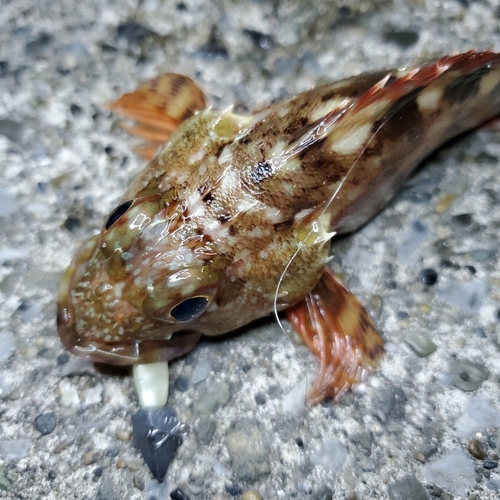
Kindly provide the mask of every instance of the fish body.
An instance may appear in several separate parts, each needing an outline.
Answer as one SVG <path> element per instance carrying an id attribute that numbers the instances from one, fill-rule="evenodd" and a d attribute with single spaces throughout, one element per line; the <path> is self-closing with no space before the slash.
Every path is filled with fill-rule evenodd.
<path id="1" fill-rule="evenodd" d="M 383 353 L 382 343 L 362 307 L 336 280 L 331 271 L 325 271 L 332 235 L 355 231 L 385 205 L 416 166 L 432 151 L 449 139 L 500 114 L 500 54 L 471 52 L 447 57 L 425 67 L 365 74 L 316 88 L 244 116 L 204 107 L 204 101 L 197 93 L 196 104 L 183 115 L 168 141 L 129 187 L 121 203 L 110 215 L 99 234 L 83 245 L 63 277 L 59 297 L 58 326 L 61 339 L 70 352 L 96 361 L 130 364 L 172 359 L 193 349 L 201 334 L 213 336 L 225 333 L 278 310 L 285 310 L 308 346 L 318 355 L 324 380 L 317 388 L 316 400 L 339 395 L 361 378 Z M 185 77 L 170 75 L 170 94 L 196 94 L 196 85 Z M 158 111 L 159 105 L 136 100 L 138 108 Z M 146 117 L 150 138 L 157 123 Z"/>

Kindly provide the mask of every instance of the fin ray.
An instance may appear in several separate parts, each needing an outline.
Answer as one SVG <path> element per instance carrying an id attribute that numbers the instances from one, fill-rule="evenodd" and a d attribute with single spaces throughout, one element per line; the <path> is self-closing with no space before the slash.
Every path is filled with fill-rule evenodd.
<path id="1" fill-rule="evenodd" d="M 348 291 L 335 276 L 332 270 L 327 267 L 324 271 L 321 280 L 316 286 L 303 300 L 286 311 L 288 318 L 307 346 L 318 358 L 318 372 L 308 397 L 309 404 L 315 404 L 329 397 L 338 400 L 354 385 L 361 382 L 372 369 L 376 367 L 384 351 L 383 343 L 366 311 L 353 294 Z"/>
<path id="2" fill-rule="evenodd" d="M 206 102 L 203 93 L 196 83 L 186 76 L 172 73 L 166 73 L 142 84 L 133 92 L 124 94 L 117 100 L 106 105 L 107 109 L 127 118 L 133 119 L 139 125 L 133 126 L 122 125 L 124 129 L 132 135 L 146 140 L 147 142 L 138 148 L 139 154 L 150 160 L 152 149 L 155 153 L 159 144 L 166 142 L 173 131 L 177 128 L 179 124 L 193 115 L 197 112 L 206 108 Z"/>

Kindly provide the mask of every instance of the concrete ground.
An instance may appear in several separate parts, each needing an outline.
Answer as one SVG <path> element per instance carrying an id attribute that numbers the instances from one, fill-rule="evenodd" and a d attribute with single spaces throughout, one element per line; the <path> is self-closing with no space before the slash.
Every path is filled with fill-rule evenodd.
<path id="1" fill-rule="evenodd" d="M 119 128 L 117 118 L 103 110 L 103 104 L 162 71 L 181 72 L 195 79 L 218 109 L 234 104 L 241 112 L 325 82 L 380 68 L 405 66 L 470 48 L 500 50 L 500 11 L 495 0 L 336 1 L 198 0 L 57 1 L 3 0 L 0 5 L 0 400 L 0 498 L 25 499 L 283 499 L 494 499 L 500 497 L 500 337 L 500 293 L 499 240 L 500 216 L 499 133 L 480 129 L 460 138 L 433 155 L 388 208 L 361 231 L 332 245 L 334 268 L 369 309 L 386 342 L 387 353 L 379 370 L 364 384 L 338 404 L 304 405 L 304 387 L 314 374 L 315 361 L 304 347 L 293 345 L 270 318 L 225 339 L 202 342 L 197 349 L 171 366 L 171 404 L 190 429 L 162 485 L 154 481 L 131 441 L 131 416 L 139 408 L 128 371 L 98 367 L 78 360 L 64 351 L 56 333 L 55 318 L 57 284 L 78 243 L 98 230 L 143 161 L 132 152 L 133 141 Z"/>

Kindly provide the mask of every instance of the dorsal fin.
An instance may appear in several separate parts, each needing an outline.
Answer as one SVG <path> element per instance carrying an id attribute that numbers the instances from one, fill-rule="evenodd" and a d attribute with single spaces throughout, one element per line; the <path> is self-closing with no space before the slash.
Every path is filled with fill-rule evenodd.
<path id="1" fill-rule="evenodd" d="M 500 55 L 491 51 L 481 52 L 471 51 L 464 53 L 444 56 L 431 65 L 416 68 L 396 79 L 387 77 L 363 94 L 355 105 L 349 110 L 349 114 L 356 113 L 371 104 L 382 99 L 394 102 L 415 90 L 427 86 L 439 76 L 448 71 L 455 71 L 465 74 L 470 73 L 489 64 L 500 60 Z"/>

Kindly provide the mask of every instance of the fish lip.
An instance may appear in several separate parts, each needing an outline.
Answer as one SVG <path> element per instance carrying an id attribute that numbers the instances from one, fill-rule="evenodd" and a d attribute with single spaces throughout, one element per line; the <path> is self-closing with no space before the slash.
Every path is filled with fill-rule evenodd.
<path id="1" fill-rule="evenodd" d="M 201 332 L 186 330 L 177 332 L 168 340 L 153 340 L 117 342 L 106 342 L 93 338 L 88 338 L 83 334 L 78 332 L 76 326 L 77 316 L 71 293 L 74 283 L 80 279 L 84 271 L 84 263 L 89 255 L 96 250 L 99 240 L 99 236 L 95 236 L 80 248 L 61 280 L 58 297 L 57 320 L 58 333 L 62 343 L 68 351 L 81 358 L 94 362 L 118 365 L 128 365 L 161 361 L 168 361 L 189 352 L 198 341 L 201 336 Z"/>
<path id="2" fill-rule="evenodd" d="M 77 333 L 74 318 L 74 306 L 65 307 L 60 305 L 57 314 L 57 326 L 60 339 L 65 348 L 70 352 L 81 358 L 94 362 L 121 365 L 129 365 L 134 364 L 140 361 L 140 354 L 139 343 L 133 342 L 108 343 L 84 339 Z"/>
<path id="3" fill-rule="evenodd" d="M 201 333 L 194 331 L 183 331 L 177 332 L 168 340 L 147 340 L 140 342 L 102 342 L 94 339 L 90 340 L 83 339 L 76 331 L 74 319 L 74 307 L 59 306 L 57 316 L 57 323 L 58 331 L 61 341 L 67 350 L 79 357 L 94 362 L 126 366 L 141 363 L 148 363 L 160 361 L 167 361 L 185 354 L 191 350 L 201 337 Z"/>

